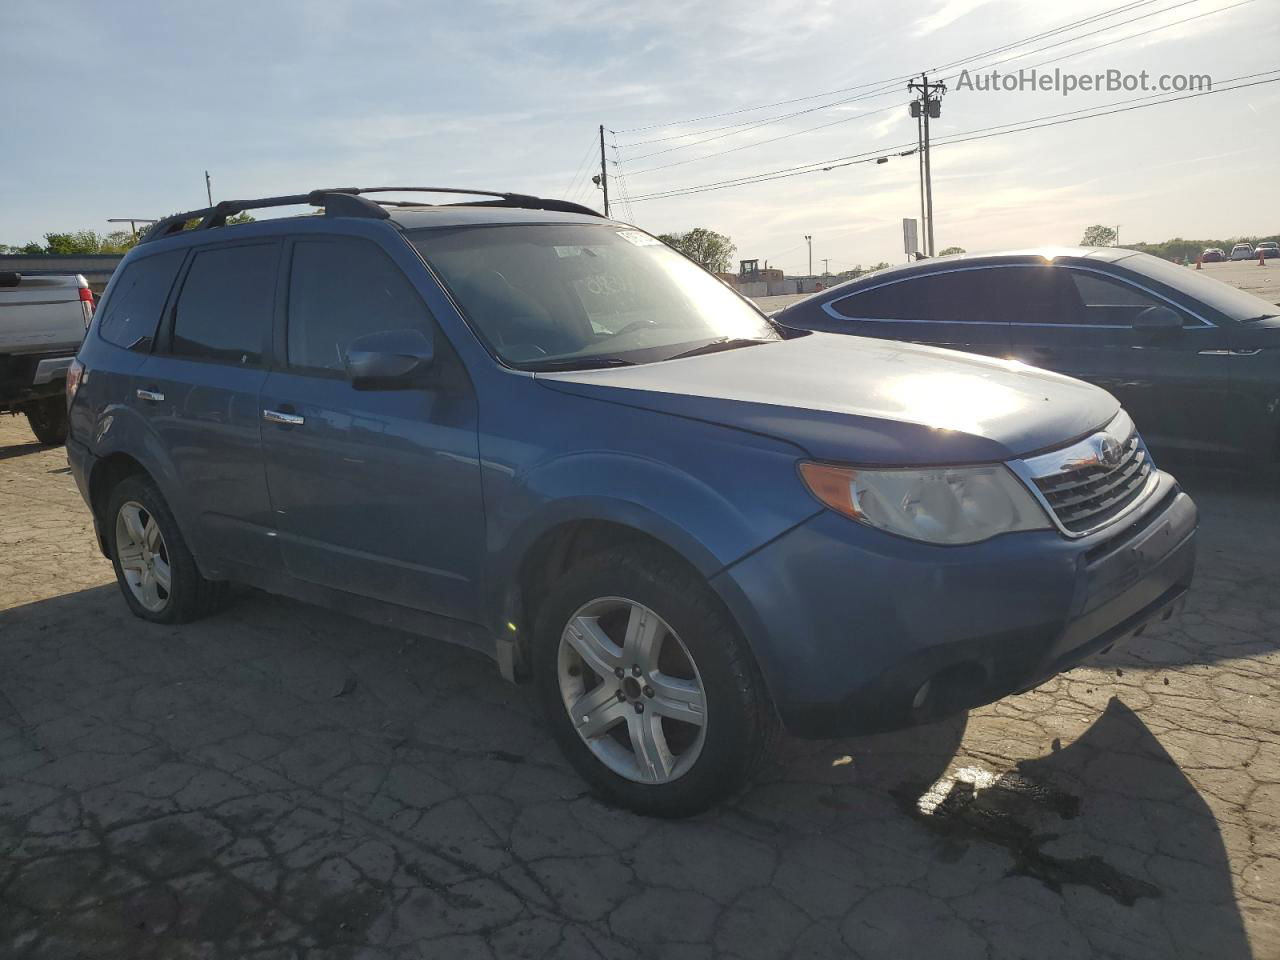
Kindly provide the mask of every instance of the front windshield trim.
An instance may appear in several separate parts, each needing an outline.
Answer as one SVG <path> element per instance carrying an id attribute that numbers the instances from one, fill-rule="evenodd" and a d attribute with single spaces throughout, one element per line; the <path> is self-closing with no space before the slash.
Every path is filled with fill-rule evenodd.
<path id="1" fill-rule="evenodd" d="M 675 255 L 696 272 L 698 285 L 711 280 L 714 286 L 704 286 L 697 293 L 702 300 L 708 290 L 730 297 L 734 310 L 750 315 L 752 321 L 727 334 L 708 327 L 683 332 L 698 335 L 658 344 L 640 344 L 626 348 L 606 347 L 604 343 L 588 344 L 583 348 L 562 353 L 515 358 L 503 350 L 473 313 L 467 301 L 434 258 L 429 246 L 431 240 L 499 230 L 530 232 L 541 230 L 573 228 L 577 230 L 610 231 L 619 236 L 625 234 L 649 236 L 655 246 L 662 242 L 635 227 L 612 222 L 598 223 L 532 223 L 522 222 L 430 227 L 402 231 L 406 240 L 489 355 L 503 368 L 536 374 L 548 362 L 581 360 L 583 369 L 609 369 L 624 365 L 664 362 L 689 349 L 720 339 L 748 342 L 767 342 L 784 338 L 774 321 L 752 301 L 716 276 L 704 270 L 688 257 L 664 244 L 660 245 L 664 256 Z M 567 240 L 560 247 L 588 247 L 587 242 Z M 678 326 L 683 324 L 651 323 L 650 328 Z M 588 365 L 598 355 L 602 361 L 598 367 Z M 673 288 L 680 288 L 679 278 L 672 278 Z M 619 330 L 606 336 L 606 340 L 623 332 Z M 589 350 L 592 346 L 601 348 L 599 354 Z M 613 243 L 612 238 L 602 238 L 605 243 Z"/>

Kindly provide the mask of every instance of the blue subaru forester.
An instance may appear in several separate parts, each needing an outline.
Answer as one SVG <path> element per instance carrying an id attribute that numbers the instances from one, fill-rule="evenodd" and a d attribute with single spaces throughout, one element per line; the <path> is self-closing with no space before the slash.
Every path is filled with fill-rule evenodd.
<path id="1" fill-rule="evenodd" d="M 471 647 L 493 657 L 508 680 L 532 679 L 553 732 L 575 767 L 605 795 L 639 812 L 675 816 L 698 811 L 741 784 L 779 723 L 799 737 L 831 737 L 911 725 L 1029 688 L 1175 610 L 1192 579 L 1197 510 L 1172 477 L 1156 468 L 1130 418 L 1104 390 L 1016 363 L 909 344 L 780 329 L 719 281 L 648 234 L 568 203 L 512 194 L 478 194 L 442 205 L 371 200 L 380 190 L 346 188 L 221 205 L 164 219 L 119 265 L 68 378 L 71 466 L 129 607 L 144 620 L 175 624 L 212 612 L 233 580 Z M 231 213 L 304 202 L 324 213 L 226 226 Z"/>

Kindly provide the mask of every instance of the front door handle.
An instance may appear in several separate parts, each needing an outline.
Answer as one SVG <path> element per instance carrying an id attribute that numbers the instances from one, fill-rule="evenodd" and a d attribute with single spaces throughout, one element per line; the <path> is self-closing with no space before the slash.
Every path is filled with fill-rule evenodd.
<path id="1" fill-rule="evenodd" d="M 140 389 L 135 390 L 136 397 L 141 400 L 152 402 L 163 402 L 166 396 L 161 392 L 151 389 Z"/>
<path id="2" fill-rule="evenodd" d="M 268 422 L 292 426 L 300 426 L 305 424 L 305 418 L 300 415 L 282 411 L 264 409 L 262 415 L 264 420 Z"/>

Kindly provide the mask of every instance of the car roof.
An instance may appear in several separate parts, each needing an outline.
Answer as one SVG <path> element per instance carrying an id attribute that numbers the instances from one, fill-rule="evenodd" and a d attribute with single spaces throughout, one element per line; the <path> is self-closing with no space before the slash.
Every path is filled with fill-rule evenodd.
<path id="1" fill-rule="evenodd" d="M 1122 248 L 1070 247 L 1047 247 L 1039 247 L 959 254 L 930 258 L 890 267 L 855 278 L 848 283 L 880 282 L 896 277 L 962 268 L 1014 263 L 1068 261 L 1116 262 L 1139 254 L 1140 252 Z"/>
<path id="2" fill-rule="evenodd" d="M 465 205 L 455 204 L 402 207 L 386 207 L 391 220 L 405 230 L 446 227 L 510 224 L 602 224 L 623 228 L 628 225 L 586 214 L 499 206 L 480 203 Z"/>

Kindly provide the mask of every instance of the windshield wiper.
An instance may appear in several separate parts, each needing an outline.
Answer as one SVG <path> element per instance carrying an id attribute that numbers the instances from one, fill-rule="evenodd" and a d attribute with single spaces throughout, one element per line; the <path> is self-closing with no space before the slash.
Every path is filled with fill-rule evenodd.
<path id="1" fill-rule="evenodd" d="M 530 362 L 523 364 L 523 369 L 534 371 L 582 370 L 598 368 L 630 366 L 635 365 L 634 361 L 627 360 L 621 357 L 605 356 L 603 357 L 574 357 Z"/>
<path id="2" fill-rule="evenodd" d="M 1240 323 L 1247 323 L 1270 319 L 1280 316 L 1280 314 L 1273 314 L 1263 314 L 1239 320 Z"/>
<path id="3" fill-rule="evenodd" d="M 666 358 L 666 360 L 678 359 L 729 350 L 771 341 L 758 338 L 738 338 L 722 337 L 699 346 L 676 354 Z"/>

